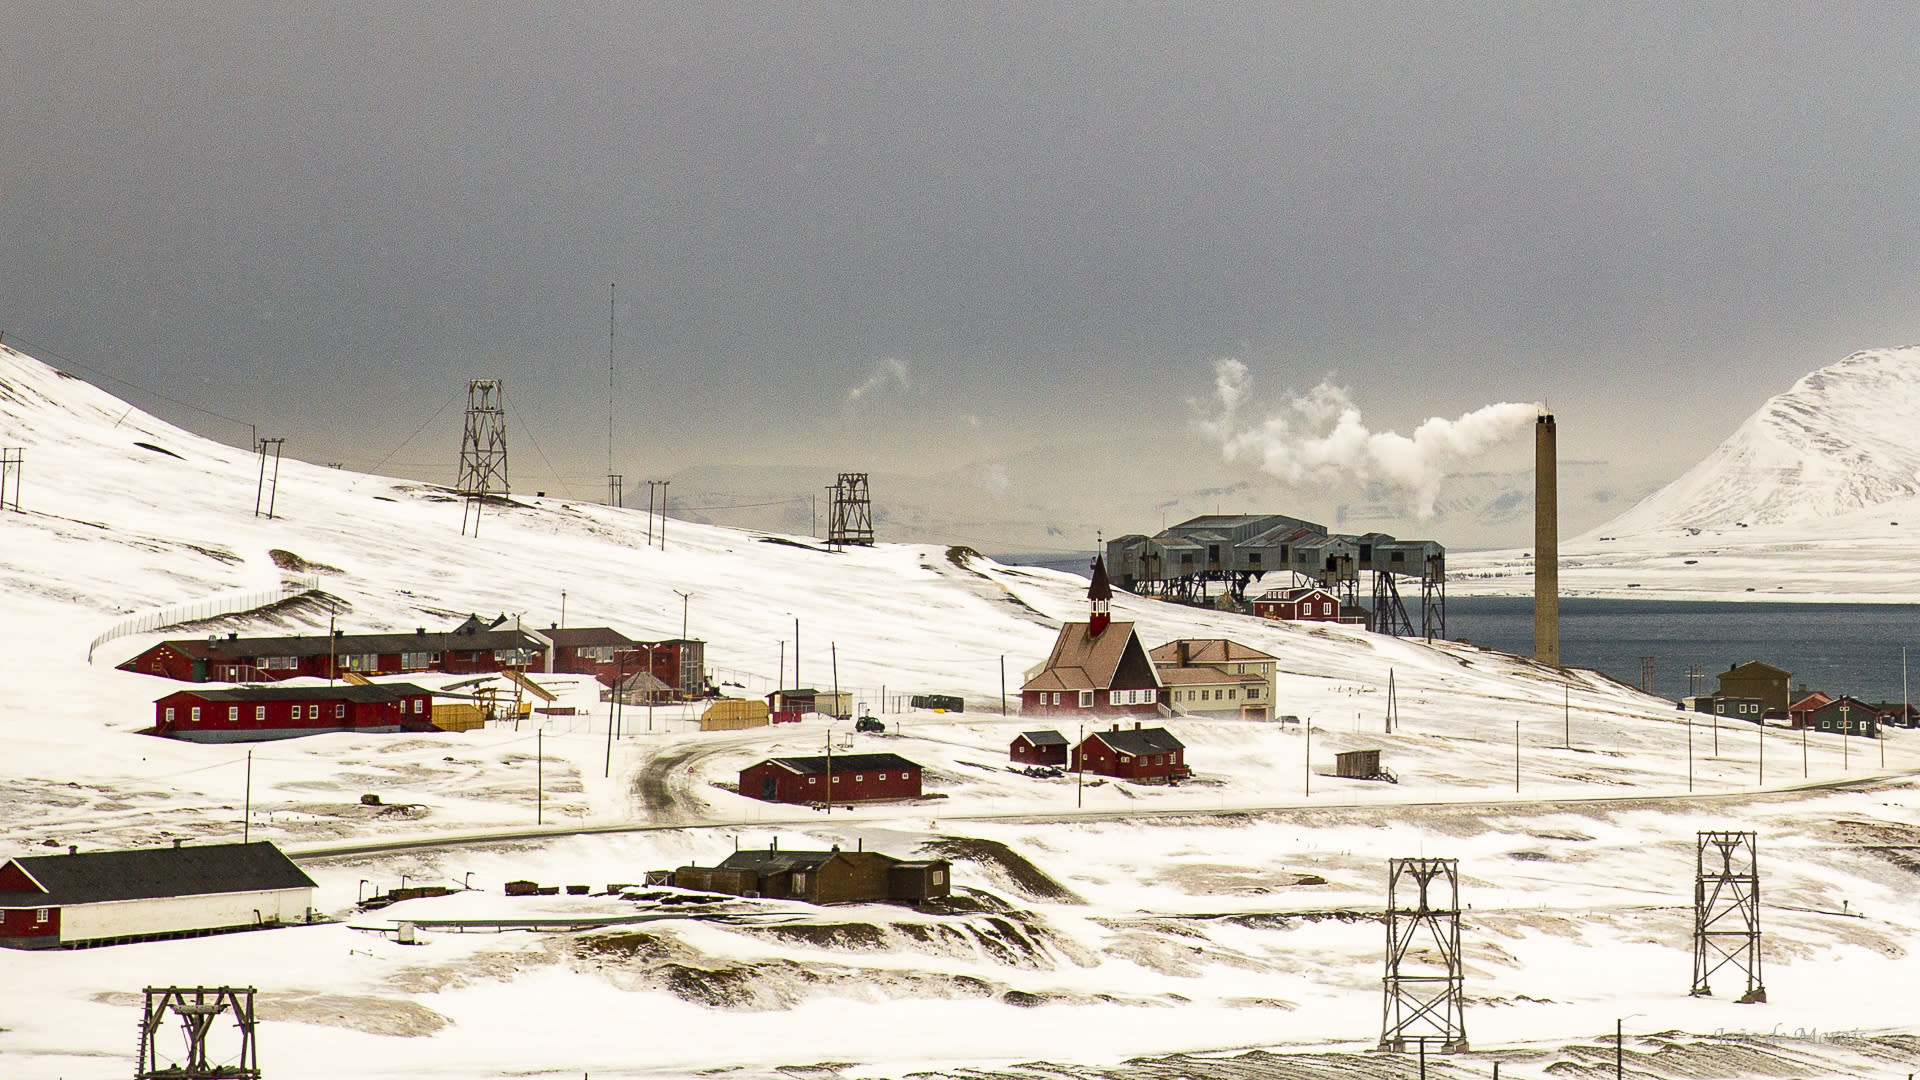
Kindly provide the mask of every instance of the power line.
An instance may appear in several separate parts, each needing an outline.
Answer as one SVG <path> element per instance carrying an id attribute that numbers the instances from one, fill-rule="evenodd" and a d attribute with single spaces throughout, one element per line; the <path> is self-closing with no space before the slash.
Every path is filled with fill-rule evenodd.
<path id="1" fill-rule="evenodd" d="M 548 470 L 549 474 L 560 481 L 569 498 L 578 499 L 577 496 L 547 458 L 532 430 L 518 411 L 514 400 L 505 394 L 503 387 L 502 398 L 517 422 L 521 423 L 524 431 Z"/>
<path id="2" fill-rule="evenodd" d="M 204 407 L 192 404 L 146 386 L 90 367 L 50 349 L 16 337 L 15 342 L 36 358 L 49 357 L 63 365 L 85 371 L 97 378 L 122 385 L 177 406 L 240 426 L 254 427 L 252 421 L 244 421 Z"/>
<path id="3" fill-rule="evenodd" d="M 381 460 L 369 469 L 362 471 L 367 474 L 376 474 L 402 449 L 416 438 L 444 412 L 460 395 L 456 389 L 433 414 Z"/>

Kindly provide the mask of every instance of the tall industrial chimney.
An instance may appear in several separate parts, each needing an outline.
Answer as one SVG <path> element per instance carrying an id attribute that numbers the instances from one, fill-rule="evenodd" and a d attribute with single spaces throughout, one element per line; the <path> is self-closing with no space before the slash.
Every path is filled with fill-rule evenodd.
<path id="1" fill-rule="evenodd" d="M 1558 619 L 1557 429 L 1552 413 L 1542 413 L 1536 421 L 1536 475 L 1534 575 L 1535 579 L 1534 655 L 1537 662 L 1560 667 Z"/>

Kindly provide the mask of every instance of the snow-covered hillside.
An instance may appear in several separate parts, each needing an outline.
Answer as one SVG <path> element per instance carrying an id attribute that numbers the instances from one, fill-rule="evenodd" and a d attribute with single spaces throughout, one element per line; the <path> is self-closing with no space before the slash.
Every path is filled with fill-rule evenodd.
<path id="1" fill-rule="evenodd" d="M 263 1059 L 273 1077 L 668 1076 L 872 1076 L 1041 1062 L 1097 1063 L 1123 1077 L 1196 1072 L 1120 1064 L 1128 1056 L 1270 1047 L 1315 1050 L 1305 1076 L 1408 1074 L 1357 1052 L 1379 1033 L 1378 911 L 1387 857 L 1458 855 L 1472 892 L 1469 956 L 1475 1045 L 1531 1048 L 1501 1059 L 1516 1079 L 1568 1075 L 1615 1016 L 1639 1011 L 1682 1033 L 1772 1023 L 1725 1001 L 1684 997 L 1693 829 L 1761 826 L 1772 851 L 1793 850 L 1767 884 L 1792 946 L 1770 960 L 1773 985 L 1803 1026 L 1901 1024 L 1901 998 L 1869 992 L 1920 939 L 1906 872 L 1863 844 L 1912 840 L 1913 796 L 1904 786 L 1802 795 L 1802 784 L 1859 781 L 1920 762 L 1907 732 L 1878 744 L 1700 723 L 1611 680 L 1457 644 L 1391 640 L 1346 627 L 1294 626 L 1118 596 L 1113 615 L 1136 623 L 1147 643 L 1226 635 L 1279 657 L 1279 707 L 1308 725 L 1172 717 L 1197 777 L 1178 787 L 1033 778 L 1007 768 L 1006 745 L 1031 722 L 998 710 L 1065 621 L 1085 612 L 1084 578 L 998 565 L 955 546 L 900 543 L 832 553 L 810 539 L 669 521 L 663 548 L 640 512 L 521 494 L 490 507 L 477 537 L 460 534 L 461 502 L 435 486 L 284 462 L 272 520 L 254 514 L 258 459 L 165 424 L 31 359 L 0 348 L 0 445 L 24 449 L 20 512 L 0 512 L 0 783 L 0 854 L 236 838 L 243 827 L 297 853 L 336 923 L 267 933 L 6 957 L 0 988 L 0 1076 L 124 1076 L 141 986 L 170 982 L 261 986 Z M 552 680 L 578 712 L 458 734 L 327 735 L 251 747 L 175 743 L 139 734 L 171 683 L 113 668 L 157 636 L 338 626 L 349 632 L 445 626 L 472 611 L 557 622 L 611 625 L 636 636 L 705 638 L 713 678 L 739 696 L 790 683 L 849 688 L 870 705 L 920 691 L 963 695 L 965 713 L 885 712 L 886 734 L 856 734 L 824 721 L 702 736 L 682 709 L 629 710 L 615 731 L 589 680 Z M 777 839 L 783 849 L 839 844 L 953 859 L 962 906 L 945 913 L 743 899 L 707 913 L 607 895 L 605 885 Z M 921 762 L 927 798 L 825 813 L 745 799 L 731 788 L 741 767 L 768 755 L 817 753 L 826 741 Z M 580 935 L 424 932 L 421 946 L 394 941 L 393 920 L 523 918 L 530 914 L 647 919 Z M 129 617 L 275 589 L 293 577 L 307 601 L 94 642 Z M 461 892 L 373 914 L 354 911 L 360 892 L 400 882 L 459 886 Z M 1334 752 L 1378 748 L 1399 785 L 1331 777 Z M 595 896 L 509 900 L 502 883 L 592 881 Z M 1697 1064 L 1665 1067 L 1690 1036 L 1637 1046 L 1649 1075 L 1704 1075 Z M 1841 816 L 1887 825 L 1840 833 L 1824 824 Z M 1383 731 L 1391 679 L 1400 723 Z"/>
<path id="2" fill-rule="evenodd" d="M 1805 377 L 1770 399 L 1705 459 L 1662 489 L 1596 530 L 1562 542 L 1561 585 L 1566 595 L 1875 602 L 1920 602 L 1920 389 L 1920 346 L 1861 351 Z M 1530 551 L 1461 552 L 1452 559 L 1455 591 L 1461 594 L 1521 593 L 1531 590 Z"/>

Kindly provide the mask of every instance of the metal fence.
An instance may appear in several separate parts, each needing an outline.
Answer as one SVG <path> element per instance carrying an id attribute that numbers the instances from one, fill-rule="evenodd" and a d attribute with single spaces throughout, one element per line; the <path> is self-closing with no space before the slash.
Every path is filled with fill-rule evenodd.
<path id="1" fill-rule="evenodd" d="M 88 663 L 92 662 L 95 652 L 100 645 L 117 638 L 150 631 L 175 624 L 239 613 L 282 602 L 290 598 L 320 591 L 319 577 L 286 578 L 277 589 L 235 594 L 225 594 L 159 608 L 123 619 L 93 639 L 89 644 Z"/>

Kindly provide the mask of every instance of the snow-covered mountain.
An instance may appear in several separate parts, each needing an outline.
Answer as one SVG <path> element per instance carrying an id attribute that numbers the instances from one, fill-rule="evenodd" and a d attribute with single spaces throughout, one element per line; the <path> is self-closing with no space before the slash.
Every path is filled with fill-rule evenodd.
<path id="1" fill-rule="evenodd" d="M 1561 588 L 1567 596 L 1901 603 L 1920 602 L 1920 346 L 1861 351 L 1808 375 L 1766 402 L 1703 461 L 1623 514 L 1561 544 Z M 1527 593 L 1533 587 L 1530 549 L 1455 553 L 1450 587 L 1459 595 Z"/>
<path id="2" fill-rule="evenodd" d="M 1808 375 L 1769 400 L 1697 466 L 1594 533 L 1615 536 L 1684 528 L 1705 529 L 1810 524 L 1920 495 L 1920 345 L 1901 348 L 1864 350 Z"/>

